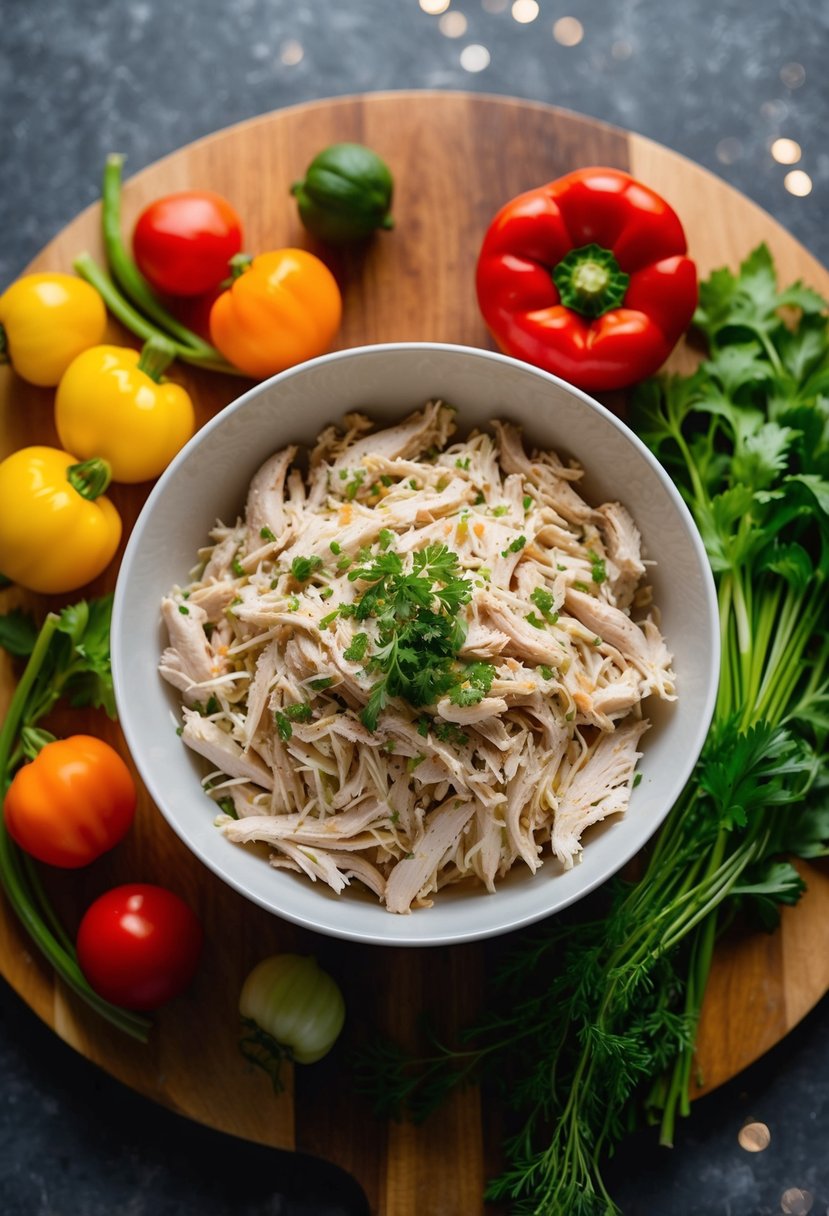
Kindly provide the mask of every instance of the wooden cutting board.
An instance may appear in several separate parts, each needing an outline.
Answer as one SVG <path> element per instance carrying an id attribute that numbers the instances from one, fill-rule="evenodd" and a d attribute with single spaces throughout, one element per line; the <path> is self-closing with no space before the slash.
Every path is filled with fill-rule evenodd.
<path id="1" fill-rule="evenodd" d="M 207 945 L 199 977 L 188 995 L 159 1013 L 149 1046 L 140 1047 L 111 1030 L 56 983 L 5 904 L 0 905 L 0 966 L 5 977 L 43 1020 L 77 1050 L 135 1089 L 194 1119 L 257 1142 L 318 1153 L 356 1174 L 380 1216 L 430 1216 L 480 1213 L 484 1177 L 497 1165 L 497 1111 L 484 1110 L 476 1088 L 458 1095 L 424 1127 L 378 1124 L 353 1092 L 347 1066 L 349 1039 L 375 1026 L 406 1042 L 420 1012 L 427 1009 L 444 1032 L 468 1018 L 479 1004 L 489 954 L 479 945 L 429 951 L 368 948 L 314 936 L 265 913 L 231 890 L 190 855 L 143 792 L 135 827 L 125 844 L 85 872 L 45 876 L 71 932 L 91 899 L 117 883 L 134 879 L 166 883 L 190 900 L 205 924 Z M 491 346 L 474 299 L 473 270 L 481 236 L 494 213 L 509 197 L 582 165 L 603 164 L 627 169 L 666 197 L 681 215 L 701 275 L 722 264 L 736 265 L 761 239 L 769 243 L 784 282 L 801 278 L 829 296 L 829 274 L 763 211 L 707 172 L 646 139 L 550 107 L 494 97 L 440 93 L 395 93 L 312 103 L 252 120 L 183 149 L 138 174 L 124 189 L 125 231 L 141 207 L 157 196 L 188 187 L 214 188 L 232 200 L 244 218 L 247 244 L 252 251 L 296 244 L 314 247 L 300 227 L 288 189 L 316 151 L 337 140 L 366 142 L 388 160 L 396 178 L 395 232 L 379 236 L 363 254 L 325 255 L 343 285 L 345 305 L 340 347 L 394 340 L 431 340 Z M 698 1059 L 707 1089 L 730 1078 L 784 1036 L 829 988 L 829 875 L 809 866 L 809 893 L 796 909 L 785 912 L 780 933 L 728 939 L 719 946 L 701 1028 Z M 248 1069 L 236 1048 L 236 1001 L 243 976 L 262 956 L 284 950 L 314 952 L 346 991 L 350 1028 L 332 1057 L 287 1079 L 286 1092 L 275 1097 L 264 1075 Z M 32 442 L 55 443 L 51 392 L 27 385 L 0 367 L 0 454 Z M 98 207 L 86 210 L 43 250 L 29 269 L 68 269 L 83 248 L 101 257 Z M 242 390 L 245 382 L 180 367 L 173 374 L 194 392 L 201 424 Z M 117 727 L 90 712 L 64 713 L 56 730 L 97 732 L 125 750 Z M 111 492 L 129 532 L 149 487 L 114 487 Z M 0 669 L 0 705 L 6 706 L 15 674 L 5 654 Z M 46 602 L 12 589 L 2 593 L 1 608 L 23 601 L 42 612 Z M 89 592 L 98 593 L 114 586 L 117 561 Z M 679 351 L 672 362 L 689 367 L 691 352 Z"/>

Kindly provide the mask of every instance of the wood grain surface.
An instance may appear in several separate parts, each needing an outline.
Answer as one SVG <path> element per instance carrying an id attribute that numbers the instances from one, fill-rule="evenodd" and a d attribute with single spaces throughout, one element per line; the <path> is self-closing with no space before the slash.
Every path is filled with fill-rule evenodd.
<path id="1" fill-rule="evenodd" d="M 45 876 L 70 932 L 93 897 L 123 880 L 166 882 L 193 903 L 206 928 L 207 950 L 193 990 L 158 1014 L 150 1045 L 140 1047 L 111 1030 L 54 981 L 5 903 L 0 907 L 0 966 L 6 978 L 41 1018 L 78 1051 L 135 1089 L 196 1120 L 261 1143 L 318 1153 L 352 1171 L 380 1216 L 431 1216 L 480 1213 L 484 1177 L 497 1166 L 498 1111 L 483 1108 L 477 1088 L 457 1095 L 424 1127 L 378 1124 L 353 1090 L 346 1063 L 352 1041 L 377 1027 L 409 1041 L 424 1010 L 444 1032 L 472 1015 L 481 998 L 489 951 L 477 945 L 427 951 L 370 948 L 316 937 L 263 912 L 223 884 L 190 855 L 143 792 L 136 824 L 126 843 L 85 872 Z M 681 214 L 701 275 L 722 264 L 736 265 L 761 239 L 769 243 L 784 281 L 802 278 L 829 295 L 829 274 L 766 214 L 719 180 L 676 154 L 639 137 L 549 107 L 501 98 L 443 93 L 394 93 L 315 103 L 258 118 L 191 145 L 139 173 L 124 189 L 125 231 L 143 205 L 160 194 L 189 187 L 212 188 L 230 197 L 244 218 L 247 246 L 252 250 L 299 244 L 322 254 L 340 279 L 345 298 L 340 347 L 394 340 L 433 340 L 491 346 L 476 306 L 473 271 L 480 239 L 493 214 L 509 197 L 579 166 L 602 164 L 628 169 L 666 197 Z M 809 893 L 796 909 L 785 911 L 780 933 L 727 939 L 718 950 L 701 1026 L 698 1063 L 707 1089 L 733 1076 L 786 1034 L 829 988 L 829 952 L 826 948 L 829 876 L 809 866 Z M 266 1077 L 247 1068 L 236 1048 L 236 1005 L 241 979 L 258 959 L 281 949 L 314 952 L 342 983 L 350 1014 L 343 1045 L 321 1064 L 287 1076 L 286 1092 L 274 1096 Z M 368 143 L 389 161 L 396 179 L 395 232 L 379 236 L 364 252 L 338 255 L 316 248 L 300 227 L 288 189 L 317 150 L 340 139 Z M 0 454 L 33 442 L 55 443 L 51 391 L 30 387 L 0 367 Z M 31 269 L 67 269 L 83 248 L 101 257 L 98 208 L 86 210 L 41 252 Z M 200 424 L 239 393 L 245 382 L 179 367 L 172 374 L 194 392 Z M 93 714 L 73 712 L 56 719 L 56 731 L 90 730 L 125 749 L 116 726 Z M 112 488 L 128 534 L 149 487 Z M 49 601 L 11 589 L 2 593 L 1 608 L 24 601 L 41 613 Z M 0 708 L 5 709 L 16 673 L 4 654 L 0 671 Z M 113 586 L 118 560 L 90 591 L 95 594 Z M 694 356 L 680 349 L 671 364 L 687 368 Z M 111 338 L 126 339 L 113 323 Z"/>

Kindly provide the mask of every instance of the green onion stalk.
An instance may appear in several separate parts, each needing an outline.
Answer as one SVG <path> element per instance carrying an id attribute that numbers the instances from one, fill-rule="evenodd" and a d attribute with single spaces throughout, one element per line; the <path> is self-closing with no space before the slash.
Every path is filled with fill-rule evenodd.
<path id="1" fill-rule="evenodd" d="M 102 231 L 107 263 L 110 273 L 100 267 L 88 252 L 81 253 L 72 263 L 78 274 L 97 290 L 112 315 L 131 332 L 145 341 L 156 340 L 165 341 L 177 359 L 203 369 L 238 376 L 245 375 L 221 356 L 219 351 L 184 325 L 168 311 L 158 299 L 126 249 L 121 232 L 121 194 L 123 155 L 110 154 L 105 164 L 102 194 Z"/>

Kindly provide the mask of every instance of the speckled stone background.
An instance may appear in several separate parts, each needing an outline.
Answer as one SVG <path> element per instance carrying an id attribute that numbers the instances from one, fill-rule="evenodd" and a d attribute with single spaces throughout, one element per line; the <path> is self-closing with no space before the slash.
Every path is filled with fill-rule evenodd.
<path id="1" fill-rule="evenodd" d="M 538 18 L 523 25 L 513 17 L 509 0 L 452 0 L 449 24 L 407 0 L 0 0 L 0 142 L 4 222 L 0 227 L 0 287 L 5 286 L 54 233 L 97 196 L 102 160 L 111 149 L 126 152 L 130 172 L 206 133 L 254 114 L 326 95 L 399 88 L 465 88 L 553 102 L 641 132 L 708 166 L 764 206 L 824 262 L 829 262 L 829 167 L 828 4 L 817 0 L 540 0 Z M 138 1098 L 75 1056 L 3 986 L 0 996 L 0 1208 L 4 1216 L 328 1216 L 365 1212 L 357 1188 L 336 1171 L 210 1133 Z M 695 1106 L 670 1153 L 644 1133 L 629 1144 L 610 1172 L 624 1216 L 766 1216 L 783 1211 L 805 1216 L 809 1201 L 780 1206 L 785 1190 L 803 1188 L 818 1216 L 829 1214 L 829 1005 L 826 1001 L 782 1045 L 731 1085 Z M 736 1133 L 749 1115 L 768 1124 L 773 1139 L 765 1153 L 749 1154 L 739 1147 Z M 780 165 L 769 151 L 778 136 L 795 140 L 803 153 L 797 163 Z M 556 40 L 554 24 L 564 16 L 579 19 L 583 37 L 569 47 Z M 568 25 L 555 27 L 567 42 Z"/>

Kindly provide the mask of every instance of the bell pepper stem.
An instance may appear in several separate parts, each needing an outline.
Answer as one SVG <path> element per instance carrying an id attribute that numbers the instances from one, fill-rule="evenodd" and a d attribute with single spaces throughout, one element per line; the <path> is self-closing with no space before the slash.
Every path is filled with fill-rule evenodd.
<path id="1" fill-rule="evenodd" d="M 41 728 L 25 725 L 21 728 L 21 747 L 23 755 L 27 760 L 33 760 L 45 746 L 56 741 L 56 736 Z"/>
<path id="2" fill-rule="evenodd" d="M 111 314 L 132 333 L 146 341 L 158 338 L 172 343 L 177 358 L 192 365 L 227 374 L 247 378 L 244 373 L 223 359 L 215 349 L 206 345 L 204 354 L 174 341 L 164 334 L 137 311 L 121 293 L 110 277 L 95 261 L 88 252 L 84 252 L 74 260 L 73 265 L 77 273 L 98 291 Z"/>
<path id="3" fill-rule="evenodd" d="M 230 273 L 230 282 L 233 282 L 248 270 L 252 263 L 253 259 L 252 255 L 242 252 L 233 255 L 229 261 Z"/>
<path id="4" fill-rule="evenodd" d="M 111 466 L 102 458 L 97 457 L 71 465 L 67 470 L 67 479 L 72 486 L 80 495 L 88 500 L 93 501 L 102 495 L 111 481 Z"/>
<path id="5" fill-rule="evenodd" d="M 596 244 L 590 244 L 570 251 L 551 271 L 562 305 L 586 317 L 593 319 L 622 304 L 629 284 L 629 276 L 622 271 L 613 253 Z"/>
<path id="6" fill-rule="evenodd" d="M 142 349 L 137 366 L 138 370 L 143 372 L 155 382 L 159 384 L 165 371 L 176 356 L 176 348 L 169 340 L 157 337 L 148 340 Z"/>
<path id="7" fill-rule="evenodd" d="M 137 308 L 165 332 L 182 344 L 201 354 L 209 356 L 216 353 L 211 346 L 181 323 L 161 304 L 125 247 L 121 229 L 121 195 L 123 154 L 110 154 L 105 163 L 102 194 L 102 229 L 107 261 L 115 282 Z"/>

